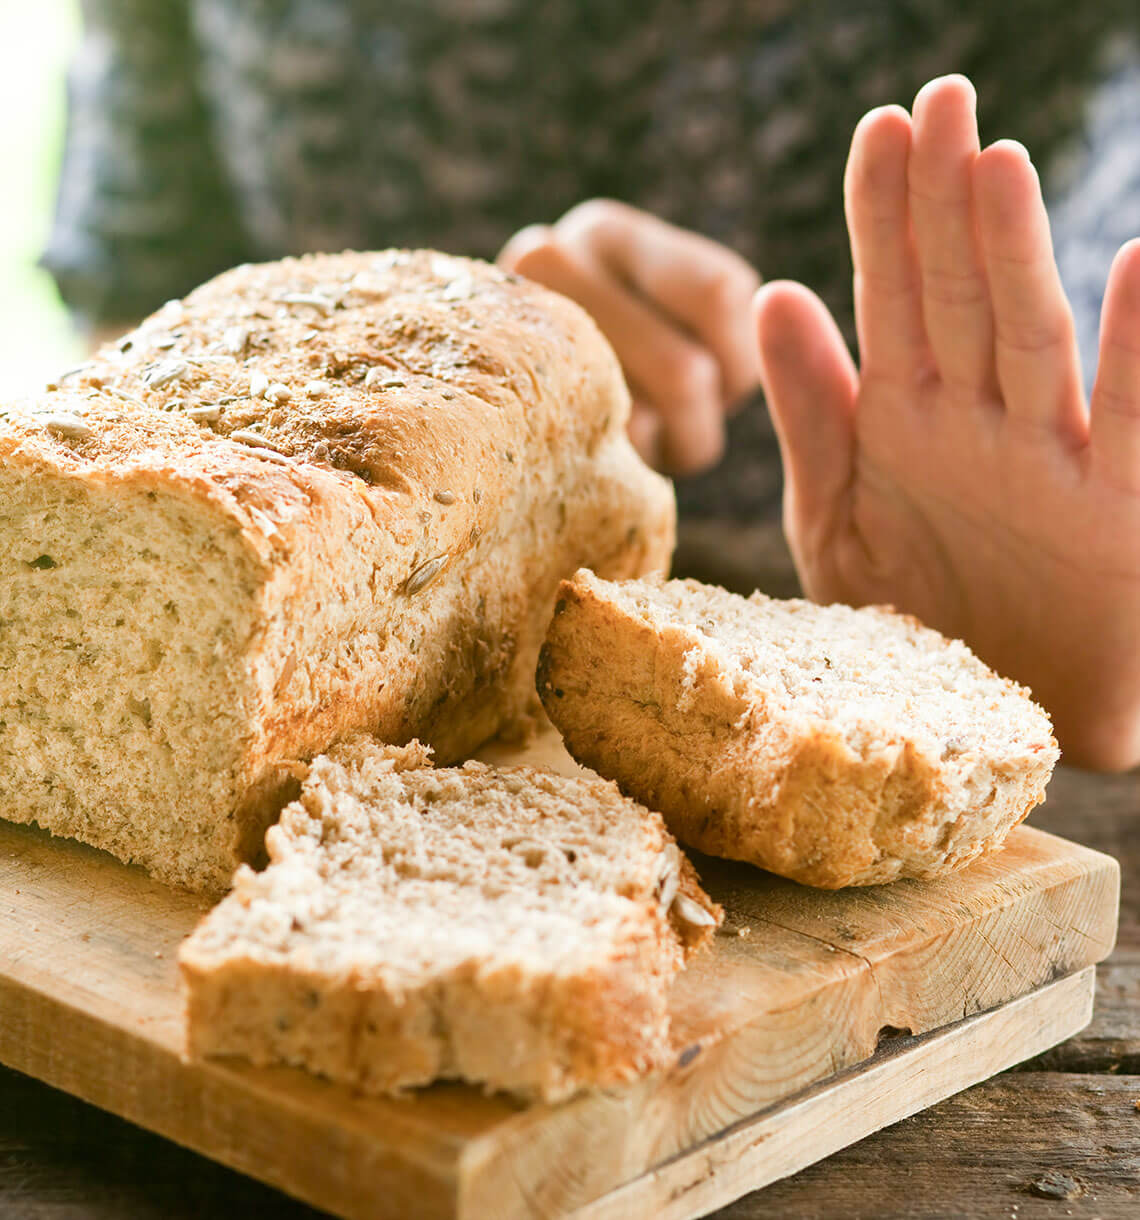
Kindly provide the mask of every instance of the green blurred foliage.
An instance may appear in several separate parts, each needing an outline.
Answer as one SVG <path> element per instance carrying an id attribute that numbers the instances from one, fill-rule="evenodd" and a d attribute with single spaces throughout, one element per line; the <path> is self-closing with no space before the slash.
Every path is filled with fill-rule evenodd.
<path id="1" fill-rule="evenodd" d="M 80 27 L 77 0 L 0 0 L 0 225 L 0 394 L 29 390 L 62 365 L 75 362 L 82 349 L 48 275 L 35 265 L 50 225 L 64 132 L 66 66 Z"/>

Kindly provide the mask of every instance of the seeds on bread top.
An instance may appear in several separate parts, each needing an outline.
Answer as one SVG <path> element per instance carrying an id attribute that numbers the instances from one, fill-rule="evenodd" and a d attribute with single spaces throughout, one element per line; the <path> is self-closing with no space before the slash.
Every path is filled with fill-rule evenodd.
<path id="1" fill-rule="evenodd" d="M 584 311 L 559 295 L 483 262 L 428 251 L 391 250 L 312 255 L 234 268 L 162 310 L 34 397 L 0 405 L 0 461 L 12 457 L 68 472 L 121 474 L 125 466 L 194 484 L 193 494 L 235 483 L 271 519 L 294 499 L 302 512 L 306 490 L 328 497 L 335 482 L 365 490 L 371 497 L 422 501 L 449 550 L 486 526 L 485 514 L 526 471 L 532 415 L 548 421 L 549 441 L 587 452 L 614 424 L 613 413 L 589 395 L 579 402 L 565 378 L 583 387 L 622 386 L 614 355 Z"/>

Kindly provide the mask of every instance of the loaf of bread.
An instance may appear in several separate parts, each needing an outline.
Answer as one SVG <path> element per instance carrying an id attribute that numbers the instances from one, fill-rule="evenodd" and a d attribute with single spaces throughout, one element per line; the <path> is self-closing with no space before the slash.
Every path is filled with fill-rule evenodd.
<path id="1" fill-rule="evenodd" d="M 666 989 L 687 954 L 711 936 L 720 915 L 658 816 L 623 798 L 613 784 L 522 767 L 497 770 L 475 761 L 454 769 L 432 769 L 419 743 L 391 748 L 357 739 L 310 763 L 301 794 L 266 834 L 271 863 L 262 873 L 241 869 L 232 892 L 208 915 L 180 950 L 191 1056 L 238 1055 L 259 1064 L 287 1062 L 371 1093 L 387 1093 L 449 1077 L 552 1101 L 584 1086 L 615 1084 L 663 1064 L 669 1046 Z"/>
<path id="2" fill-rule="evenodd" d="M 581 571 L 562 587 L 538 669 L 538 692 L 575 759 L 616 781 L 625 793 L 661 812 L 677 838 L 707 853 L 743 860 L 808 884 L 828 888 L 944 875 L 992 848 L 1041 800 L 1059 752 L 1047 717 L 1024 689 L 992 673 L 966 647 L 889 610 L 740 597 L 690 581 L 612 583 Z"/>
<path id="3" fill-rule="evenodd" d="M 568 300 L 484 264 L 427 252 L 311 256 L 233 270 L 174 303 L 36 399 L 0 408 L 0 816 L 85 840 L 191 889 L 224 889 L 238 861 L 251 859 L 286 797 L 282 760 L 311 756 L 353 730 L 371 731 L 387 741 L 426 740 L 444 760 L 462 757 L 534 704 L 533 669 L 559 581 L 584 562 L 613 577 L 667 568 L 675 529 L 671 487 L 640 462 L 625 437 L 628 397 L 615 356 L 587 315 Z"/>

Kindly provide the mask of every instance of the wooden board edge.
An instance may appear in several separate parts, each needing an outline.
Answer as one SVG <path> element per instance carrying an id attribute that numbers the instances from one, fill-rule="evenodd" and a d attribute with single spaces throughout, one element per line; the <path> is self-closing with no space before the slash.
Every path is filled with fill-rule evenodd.
<path id="1" fill-rule="evenodd" d="M 287 1110 L 261 1139 L 249 1138 L 259 1108 L 282 1099 L 259 1070 L 242 1071 L 230 1065 L 181 1065 L 165 1037 L 156 1041 L 144 1021 L 110 1024 L 98 1005 L 88 1006 L 89 996 L 69 986 L 67 996 L 38 987 L 28 971 L 34 963 L 33 937 L 18 946 L 10 979 L 0 970 L 0 1057 L 18 1068 L 292 1194 L 349 1216 L 375 1216 L 377 1207 L 414 1206 L 414 1212 L 387 1210 L 386 1215 L 418 1214 L 448 1220 L 458 1215 L 505 1216 L 492 1203 L 518 1202 L 511 1215 L 534 1217 L 560 1214 L 557 1201 L 541 1191 L 543 1166 L 567 1147 L 556 1130 L 549 1150 L 535 1149 L 532 1131 L 522 1133 L 540 1173 L 537 1179 L 521 1181 L 516 1165 L 504 1163 L 498 1175 L 484 1174 L 481 1188 L 482 1212 L 474 1208 L 472 1163 L 487 1146 L 522 1124 L 519 1115 L 505 1119 L 493 1134 L 457 1135 L 427 1149 L 414 1150 L 395 1132 L 378 1140 L 374 1125 L 330 1123 L 306 1104 L 309 1094 L 287 1097 Z M 1109 855 L 1077 847 L 1088 866 L 1079 879 L 1061 878 L 1043 892 L 1030 885 L 1023 896 L 1050 894 L 1076 883 L 1112 897 L 1113 925 L 1119 894 L 1119 866 Z M 562 1199 L 562 1208 L 587 1207 L 586 1199 L 605 1199 L 674 1163 L 669 1147 L 622 1172 L 599 1177 L 590 1191 Z M 827 1086 L 844 1078 L 830 1074 L 825 1080 L 802 1079 L 792 1097 L 750 1099 L 718 1123 L 704 1126 L 713 1142 L 725 1137 L 717 1130 L 740 1115 L 727 1134 L 776 1107 L 793 1104 L 806 1096 L 804 1089 Z M 859 1062 L 847 1071 L 873 1068 L 878 1060 L 868 1060 L 880 1022 L 875 1022 Z M 75 1045 L 84 1041 L 94 1050 L 86 1071 L 76 1069 Z M 273 1144 L 301 1144 L 300 1154 L 277 1164 Z M 1090 959 L 1051 963 L 1068 977 Z M 706 1145 L 685 1140 L 675 1158 L 686 1159 Z M 1088 937 L 1091 925 L 1081 934 L 1097 943 L 1099 957 L 1112 942 Z M 1056 974 L 1022 978 L 1020 990 Z M 1031 832 L 1073 850 L 1074 845 L 1042 832 Z M 992 995 L 987 1012 L 1008 998 Z M 843 1063 L 832 1060 L 832 1073 Z"/>
<path id="2" fill-rule="evenodd" d="M 259 1083 L 259 1073 L 294 1069 L 256 1069 L 224 1062 L 190 1063 L 145 1037 L 0 977 L 0 1063 L 313 1206 L 343 1216 L 374 1216 L 378 1193 L 391 1205 L 382 1215 L 416 1215 L 428 1220 L 453 1220 L 457 1211 L 456 1144 L 449 1159 L 435 1162 L 408 1156 L 405 1148 L 378 1146 L 373 1132 L 354 1124 L 332 1127 L 323 1109 L 304 1107 L 303 1100 L 267 1094 Z M 279 1156 L 282 1147 L 292 1150 L 287 1158 Z"/>
<path id="3" fill-rule="evenodd" d="M 784 1079 L 781 1094 L 759 1090 L 746 1072 L 725 1090 L 733 1106 L 710 1109 L 707 1082 L 680 1072 L 636 1082 L 633 1100 L 607 1092 L 582 1094 L 552 1110 L 540 1106 L 522 1110 L 471 1141 L 461 1154 L 459 1173 L 460 1214 L 528 1220 L 586 1207 L 710 1140 L 849 1071 L 873 1065 L 881 1029 L 893 1026 L 923 1038 L 997 1009 L 1058 979 L 1092 967 L 1110 952 L 1115 936 L 1119 898 L 1119 866 L 1112 856 L 1078 847 L 1074 859 L 1050 859 L 1034 869 L 996 905 L 969 914 L 947 938 L 944 926 L 915 943 L 883 944 L 870 959 L 838 939 L 825 941 L 833 952 L 858 959 L 861 969 L 800 996 L 800 1006 L 840 1004 L 846 1041 L 830 1047 L 829 1059 L 799 1060 L 798 1079 Z M 765 1018 L 784 1009 L 766 1009 L 760 996 L 754 1016 L 724 1040 L 703 1046 L 704 1068 L 725 1054 L 737 1071 L 763 1053 Z M 947 959 L 955 971 L 946 991 L 953 1003 L 942 1002 L 927 985 Z M 777 921 L 775 926 L 815 944 L 818 930 Z M 671 1097 L 685 1120 L 680 1127 L 662 1126 Z M 1042 832 L 1031 832 L 1029 840 L 1064 845 L 1067 852 L 1077 846 Z M 684 1135 L 683 1139 L 657 1138 L 663 1133 Z"/>
<path id="4" fill-rule="evenodd" d="M 925 1035 L 811 1088 L 804 1094 L 746 1120 L 573 1213 L 573 1220 L 692 1220 L 799 1170 L 1021 1062 L 1078 1033 L 1092 1018 L 1096 967 L 1089 966 L 989 1011 Z M 461 1215 L 461 1220 L 487 1220 L 482 1217 Z"/>

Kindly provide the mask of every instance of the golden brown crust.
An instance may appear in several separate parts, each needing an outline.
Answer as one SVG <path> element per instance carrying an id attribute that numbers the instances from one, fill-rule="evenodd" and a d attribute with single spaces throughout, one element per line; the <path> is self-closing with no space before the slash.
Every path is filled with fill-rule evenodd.
<path id="1" fill-rule="evenodd" d="M 306 768 L 302 793 L 266 836 L 271 864 L 263 873 L 242 870 L 231 893 L 180 948 L 179 960 L 187 1006 L 188 1052 L 193 1056 L 240 1055 L 258 1063 L 289 1062 L 371 1092 L 394 1092 L 450 1076 L 553 1101 L 583 1087 L 613 1086 L 666 1064 L 670 1055 L 668 986 L 686 958 L 710 938 L 722 916 L 658 816 L 623 798 L 613 784 L 595 777 L 570 778 L 532 767 L 431 769 L 419 745 L 384 749 L 359 737 Z M 422 946 L 441 929 L 444 942 L 463 941 L 459 955 L 429 953 Z M 540 855 L 512 874 L 509 851 L 522 844 Z M 519 944 L 521 934 L 546 928 L 542 952 L 527 952 Z M 456 846 L 455 816 L 465 847 Z"/>
<path id="2" fill-rule="evenodd" d="M 481 263 L 424 251 L 317 255 L 232 270 L 173 303 L 40 398 L 0 409 L 0 463 L 38 486 L 122 497 L 178 499 L 200 516 L 204 529 L 236 532 L 258 581 L 250 607 L 256 624 L 246 653 L 234 658 L 248 680 L 248 737 L 233 783 L 241 852 L 266 821 L 265 802 L 249 795 L 271 791 L 283 760 L 312 753 L 361 728 L 392 741 L 424 737 L 443 761 L 461 756 L 524 715 L 533 698 L 533 667 L 558 580 L 586 561 L 615 578 L 667 567 L 674 539 L 672 489 L 638 460 L 625 436 L 629 399 L 615 357 L 587 315 L 566 299 Z M 174 860 L 100 841 L 97 828 L 85 837 L 136 859 L 178 883 L 217 888 L 234 862 Z M 52 815 L 27 810 L 51 828 Z"/>
<path id="3" fill-rule="evenodd" d="M 561 584 L 555 614 L 540 654 L 536 689 L 573 758 L 617 782 L 626 794 L 661 812 L 678 840 L 709 854 L 747 861 L 806 884 L 827 888 L 882 883 L 901 876 L 934 877 L 959 868 L 1000 841 L 1042 799 L 1055 755 L 1055 746 L 1006 760 L 997 756 L 980 759 L 966 781 L 979 784 L 977 806 L 947 820 L 947 796 L 959 780 L 908 743 L 863 754 L 855 752 L 837 729 L 796 720 L 770 708 L 707 651 L 694 664 L 693 637 L 677 629 L 656 627 L 611 600 L 587 574 Z"/>

